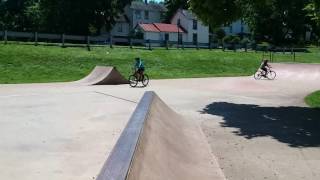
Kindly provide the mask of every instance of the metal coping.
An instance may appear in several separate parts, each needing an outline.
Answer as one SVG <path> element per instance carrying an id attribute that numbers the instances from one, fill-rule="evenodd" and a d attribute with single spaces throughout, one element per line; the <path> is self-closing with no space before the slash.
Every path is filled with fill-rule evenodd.
<path id="1" fill-rule="evenodd" d="M 103 166 L 96 180 L 125 180 L 127 176 L 132 160 L 134 156 L 135 150 L 139 140 L 140 135 L 144 125 L 145 120 L 148 115 L 150 109 L 149 109 L 155 95 L 154 91 L 146 91 L 143 96 L 136 108 L 129 121 L 119 138 L 117 142 L 104 165 Z"/>

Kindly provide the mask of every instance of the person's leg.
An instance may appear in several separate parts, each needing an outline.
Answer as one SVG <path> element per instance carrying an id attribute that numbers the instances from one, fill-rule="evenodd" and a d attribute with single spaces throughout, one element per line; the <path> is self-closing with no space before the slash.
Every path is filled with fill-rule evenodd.
<path id="1" fill-rule="evenodd" d="M 267 68 L 265 67 L 260 68 L 262 69 L 264 73 L 263 74 L 264 77 L 266 77 L 267 73 Z"/>
<path id="2" fill-rule="evenodd" d="M 138 76 L 138 80 L 141 81 L 142 77 L 142 70 L 139 68 L 137 71 Z"/>

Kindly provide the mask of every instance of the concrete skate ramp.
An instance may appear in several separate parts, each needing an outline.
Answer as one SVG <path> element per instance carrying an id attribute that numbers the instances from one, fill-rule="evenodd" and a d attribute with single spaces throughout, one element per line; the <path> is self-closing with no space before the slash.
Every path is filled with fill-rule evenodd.
<path id="1" fill-rule="evenodd" d="M 194 180 L 198 179 L 205 180 L 219 180 L 225 178 L 215 158 L 211 153 L 208 145 L 202 132 L 196 123 L 183 118 L 172 110 L 153 92 L 146 92 L 136 109 L 105 164 L 96 180 Z"/>
<path id="2" fill-rule="evenodd" d="M 96 66 L 89 75 L 82 79 L 78 81 L 75 82 L 78 83 L 86 85 L 110 85 L 127 84 L 128 82 L 129 81 L 125 79 L 115 67 L 103 66 Z"/>
<path id="3" fill-rule="evenodd" d="M 277 79 L 289 80 L 296 81 L 294 80 L 313 81 L 320 80 L 320 64 L 312 64 L 294 63 L 274 63 L 270 65 L 272 66 L 274 71 L 276 71 L 277 75 Z"/>

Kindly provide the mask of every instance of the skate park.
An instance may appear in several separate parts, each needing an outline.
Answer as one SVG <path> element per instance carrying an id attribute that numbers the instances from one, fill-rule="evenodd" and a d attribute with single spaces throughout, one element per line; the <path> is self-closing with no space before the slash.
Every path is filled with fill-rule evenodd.
<path id="1" fill-rule="evenodd" d="M 320 154 L 319 109 L 308 108 L 303 98 L 320 87 L 320 65 L 312 64 L 270 64 L 277 73 L 276 80 L 255 80 L 253 76 L 157 80 L 151 80 L 147 88 L 131 88 L 115 69 L 96 68 L 89 76 L 79 81 L 66 83 L 20 84 L 0 85 L 1 128 L 0 133 L 2 139 L 0 143 L 1 175 L 3 179 L 149 179 L 320 179 Z"/>

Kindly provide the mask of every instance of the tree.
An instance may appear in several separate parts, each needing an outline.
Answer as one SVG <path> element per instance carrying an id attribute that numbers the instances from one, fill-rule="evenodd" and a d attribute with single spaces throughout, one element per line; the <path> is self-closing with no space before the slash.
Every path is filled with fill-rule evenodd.
<path id="1" fill-rule="evenodd" d="M 307 12 L 307 16 L 311 18 L 311 20 L 315 22 L 319 27 L 320 25 L 320 1 L 318 0 L 313 0 L 309 3 L 308 3 L 304 9 Z"/>
<path id="2" fill-rule="evenodd" d="M 27 1 L 25 6 L 23 14 L 26 22 L 26 27 L 28 30 L 35 31 L 39 31 L 42 23 L 42 16 L 39 2 L 37 1 Z"/>
<path id="3" fill-rule="evenodd" d="M 0 3 L 0 29 L 4 29 L 22 31 L 31 31 L 39 28 L 41 18 L 38 0 L 1 0 Z"/>
<path id="4" fill-rule="evenodd" d="M 165 2 L 164 3 L 168 11 L 166 12 L 165 17 L 165 21 L 168 23 L 170 23 L 171 18 L 172 18 L 179 8 L 180 9 L 187 9 L 189 8 L 188 1 L 189 0 L 165 0 Z"/>
<path id="5" fill-rule="evenodd" d="M 241 9 L 238 5 L 236 0 L 190 0 L 189 2 L 191 10 L 205 23 L 214 28 L 220 27 L 222 25 L 230 23 L 236 20 L 240 17 L 240 9 Z"/>
<path id="6" fill-rule="evenodd" d="M 190 0 L 190 5 L 193 12 L 195 12 L 200 19 L 212 27 L 219 27 L 237 20 L 242 19 L 247 23 L 255 35 L 257 35 L 258 39 L 271 42 L 278 45 L 282 43 L 297 42 L 304 36 L 305 30 L 305 26 L 308 22 L 305 11 L 303 9 L 310 0 L 293 0 L 289 1 L 279 0 Z"/>
<path id="7" fill-rule="evenodd" d="M 127 4 L 131 3 L 132 0 L 93 0 L 89 1 L 85 0 L 42 0 L 40 4 L 41 9 L 44 16 L 44 26 L 48 32 L 49 29 L 53 32 L 62 33 L 69 33 L 74 34 L 85 35 L 90 34 L 90 29 L 101 29 L 104 25 L 106 28 L 106 30 L 110 30 L 115 22 L 116 18 L 122 13 L 124 8 Z"/>

